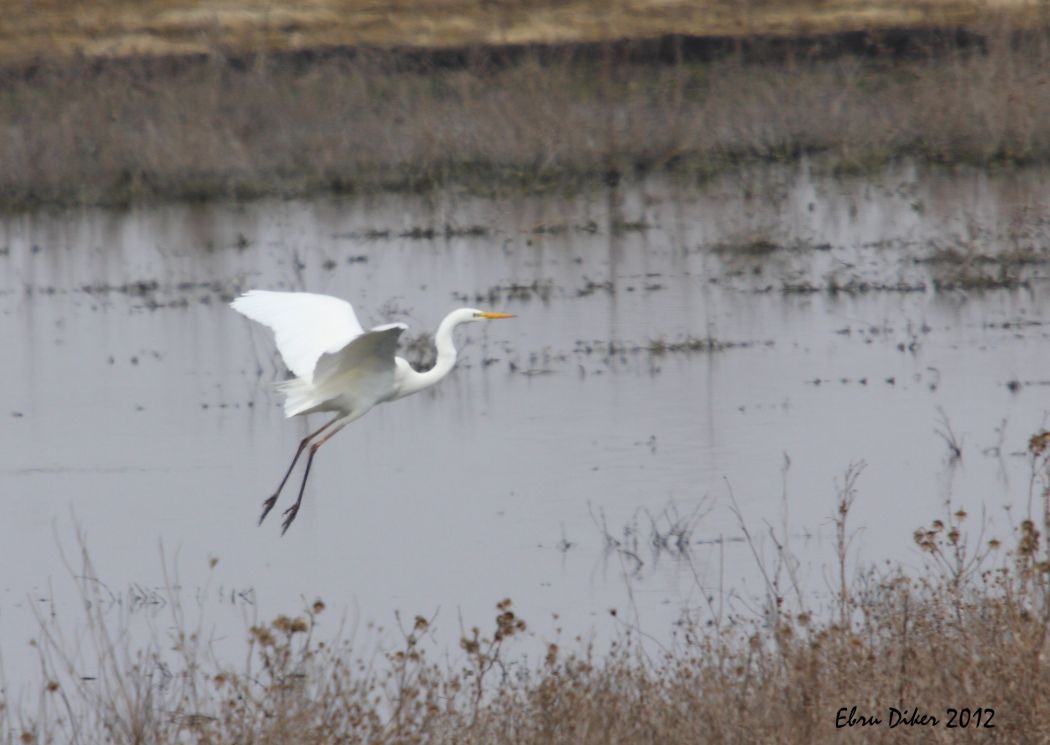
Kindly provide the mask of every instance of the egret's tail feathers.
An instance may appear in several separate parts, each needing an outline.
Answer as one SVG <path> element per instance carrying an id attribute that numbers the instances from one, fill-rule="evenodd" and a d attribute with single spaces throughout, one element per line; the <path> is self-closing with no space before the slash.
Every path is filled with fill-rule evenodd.
<path id="1" fill-rule="evenodd" d="M 299 378 L 294 378 L 277 384 L 277 390 L 285 396 L 283 405 L 285 417 L 291 417 L 308 411 L 319 403 L 315 399 L 313 386 L 309 382 Z"/>

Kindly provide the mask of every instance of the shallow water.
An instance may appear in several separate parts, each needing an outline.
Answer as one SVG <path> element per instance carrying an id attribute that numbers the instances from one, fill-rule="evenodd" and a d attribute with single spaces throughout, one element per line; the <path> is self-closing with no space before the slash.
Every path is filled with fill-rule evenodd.
<path id="1" fill-rule="evenodd" d="M 451 639 L 463 623 L 487 625 L 498 600 L 508 595 L 539 638 L 552 638 L 556 612 L 566 633 L 605 636 L 621 627 L 606 611 L 629 608 L 631 621 L 659 638 L 715 589 L 744 611 L 763 593 L 762 579 L 732 508 L 734 498 L 766 561 L 775 561 L 771 527 L 800 563 L 799 577 L 817 605 L 828 592 L 836 490 L 849 464 L 864 460 L 852 525 L 851 566 L 888 560 L 915 569 L 923 563 L 911 531 L 963 506 L 973 531 L 1008 542 L 1028 500 L 1027 438 L 1045 424 L 1050 377 L 1046 292 L 1050 238 L 1048 173 L 895 170 L 877 178 L 834 179 L 805 168 L 752 170 L 696 186 L 655 178 L 638 188 L 512 199 L 385 197 L 24 215 L 0 222 L 0 336 L 6 344 L 0 389 L 0 539 L 6 568 L 0 581 L 0 646 L 9 683 L 33 667 L 34 606 L 77 615 L 78 529 L 116 607 L 164 607 L 157 594 L 167 580 L 203 606 L 217 637 L 243 638 L 244 618 L 296 611 L 318 596 L 356 620 L 390 624 L 394 611 L 437 616 Z M 271 493 L 307 424 L 283 419 L 271 384 L 284 375 L 268 334 L 229 310 L 224 301 L 251 287 L 326 292 L 353 300 L 364 326 L 400 319 L 428 333 L 450 308 L 464 304 L 514 312 L 519 318 L 460 330 L 461 364 L 437 389 L 369 412 L 320 451 L 300 518 L 281 539 L 278 511 L 257 528 L 260 501 Z M 687 527 L 688 556 L 651 545 L 677 519 Z M 962 445 L 962 460 L 952 462 L 944 436 L 949 426 Z"/>

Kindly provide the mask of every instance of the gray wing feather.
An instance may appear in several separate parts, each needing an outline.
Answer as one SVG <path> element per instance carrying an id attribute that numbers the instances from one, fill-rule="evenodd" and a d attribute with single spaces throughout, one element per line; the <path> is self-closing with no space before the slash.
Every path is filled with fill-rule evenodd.
<path id="1" fill-rule="evenodd" d="M 314 370 L 314 385 L 323 388 L 326 382 L 336 377 L 350 374 L 359 379 L 369 378 L 373 386 L 393 386 L 395 363 L 394 359 L 400 335 L 407 329 L 407 325 L 398 323 L 378 327 L 358 336 L 340 350 L 320 355 Z"/>

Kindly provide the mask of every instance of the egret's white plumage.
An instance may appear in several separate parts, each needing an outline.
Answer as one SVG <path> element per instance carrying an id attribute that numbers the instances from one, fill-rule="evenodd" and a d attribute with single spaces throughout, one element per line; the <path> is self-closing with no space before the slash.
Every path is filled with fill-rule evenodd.
<path id="1" fill-rule="evenodd" d="M 462 323 L 512 317 L 505 313 L 486 312 L 471 308 L 458 309 L 445 316 L 435 333 L 436 363 L 432 369 L 421 373 L 414 371 L 406 360 L 395 355 L 399 337 L 408 327 L 401 323 L 386 324 L 364 332 L 350 303 L 335 297 L 310 293 L 250 290 L 230 303 L 233 309 L 273 330 L 277 348 L 286 365 L 296 377 L 277 385 L 285 397 L 284 408 L 287 417 L 318 412 L 336 412 L 335 418 L 302 440 L 294 458 L 275 494 L 265 501 L 260 523 L 272 508 L 303 450 L 310 444 L 310 453 L 296 503 L 285 512 L 284 532 L 295 518 L 300 505 L 314 454 L 318 448 L 345 425 L 365 414 L 377 404 L 410 395 L 438 382 L 454 367 L 457 355 L 453 340 L 453 329 Z M 319 434 L 330 429 L 328 433 L 311 443 Z"/>
<path id="2" fill-rule="evenodd" d="M 399 323 L 375 328 L 368 332 L 363 332 L 335 351 L 323 353 L 317 360 L 310 378 L 302 377 L 277 385 L 285 395 L 284 408 L 286 417 L 322 411 L 340 411 L 347 415 L 357 412 L 359 417 L 377 403 L 389 399 L 396 386 L 396 372 L 395 353 L 400 335 L 408 326 Z"/>
<path id="3" fill-rule="evenodd" d="M 276 346 L 287 367 L 299 378 L 311 380 L 318 360 L 322 354 L 337 352 L 364 331 L 350 302 L 331 296 L 301 292 L 282 292 L 250 290 L 231 302 L 232 308 L 251 319 L 269 327 L 274 331 Z"/>

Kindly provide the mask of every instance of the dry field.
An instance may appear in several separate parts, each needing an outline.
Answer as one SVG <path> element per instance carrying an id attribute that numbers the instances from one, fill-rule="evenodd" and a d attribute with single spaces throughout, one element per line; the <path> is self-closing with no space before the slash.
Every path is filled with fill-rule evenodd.
<path id="1" fill-rule="evenodd" d="M 851 0 L 656 2 L 650 0 L 537 2 L 316 0 L 293 5 L 251 0 L 221 3 L 44 0 L 7 3 L 0 28 L 0 210 L 76 204 L 124 205 L 150 199 L 201 199 L 391 189 L 463 188 L 483 193 L 502 188 L 564 189 L 667 169 L 694 179 L 753 160 L 782 161 L 819 153 L 828 167 L 855 171 L 875 168 L 894 158 L 985 164 L 1046 163 L 1050 157 L 1050 7 L 1044 3 L 923 0 L 906 3 Z M 844 43 L 821 33 L 862 31 Z M 536 40 L 545 45 L 506 46 Z"/>
<path id="2" fill-rule="evenodd" d="M 395 189 L 424 190 L 454 186 L 484 193 L 503 188 L 570 189 L 590 181 L 637 177 L 659 169 L 697 178 L 750 161 L 786 161 L 817 153 L 828 167 L 862 172 L 903 156 L 940 163 L 1009 164 L 1050 162 L 1050 33 L 1037 31 L 1018 38 L 1012 27 L 993 27 L 980 45 L 948 46 L 908 56 L 846 53 L 818 59 L 783 51 L 777 60 L 757 61 L 733 54 L 707 60 L 637 61 L 627 46 L 582 53 L 576 46 L 524 52 L 496 65 L 490 55 L 469 55 L 455 64 L 431 64 L 424 56 L 409 64 L 398 51 L 357 50 L 314 57 L 280 54 L 230 58 L 220 53 L 194 58 L 138 58 L 92 64 L 50 60 L 0 73 L 0 206 L 10 209 L 52 204 L 122 204 L 151 199 L 199 199 Z"/>
<path id="3" fill-rule="evenodd" d="M 0 22 L 0 64 L 56 55 L 112 56 L 208 53 L 217 47 L 236 52 L 293 50 L 352 45 L 443 47 L 537 43 L 573 43 L 625 38 L 649 38 L 667 34 L 702 36 L 797 35 L 894 28 L 942 28 L 981 25 L 991 12 L 1019 26 L 1042 25 L 1047 4 L 1033 0 L 308 0 L 296 3 L 267 0 L 7 0 Z"/>

